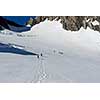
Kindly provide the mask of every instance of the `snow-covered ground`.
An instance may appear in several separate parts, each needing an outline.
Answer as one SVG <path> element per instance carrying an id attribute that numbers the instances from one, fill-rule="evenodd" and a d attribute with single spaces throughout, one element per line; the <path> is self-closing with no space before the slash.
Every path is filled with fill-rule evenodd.
<path id="1" fill-rule="evenodd" d="M 87 30 L 82 29 L 78 32 L 72 32 L 64 30 L 59 22 L 55 21 L 49 21 L 45 21 L 40 23 L 35 26 L 31 29 L 31 31 L 21 33 L 17 33 L 6 30 L 0 33 L 0 43 L 7 44 L 9 44 L 15 48 L 23 49 L 25 51 L 31 52 L 37 54 L 39 54 L 39 58 L 35 55 L 24 55 L 16 53 L 12 53 L 12 51 L 7 53 L 3 52 L 0 52 L 0 82 L 51 82 L 100 82 L 100 34 L 88 28 Z"/>

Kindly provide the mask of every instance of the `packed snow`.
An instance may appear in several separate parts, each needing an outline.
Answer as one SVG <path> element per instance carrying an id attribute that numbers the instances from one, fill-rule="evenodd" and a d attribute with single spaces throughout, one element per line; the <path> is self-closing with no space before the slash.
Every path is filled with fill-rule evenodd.
<path id="1" fill-rule="evenodd" d="M 33 55 L 28 54 L 26 55 L 16 52 L 13 53 L 12 51 L 8 52 L 0 52 L 0 82 L 17 82 L 34 83 L 38 83 L 64 82 L 70 83 L 79 82 L 79 83 L 84 82 L 100 82 L 100 76 L 99 78 L 100 72 L 100 60 L 99 62 L 100 56 L 100 36 L 99 32 L 94 31 L 88 28 L 87 30 L 81 29 L 80 31 L 76 32 L 67 31 L 62 28 L 62 26 L 59 21 L 51 21 L 45 20 L 45 21 L 40 23 L 40 24 L 35 25 L 30 31 L 26 32 L 18 33 L 7 30 L 1 31 L 0 34 L 0 43 L 7 44 L 5 45 L 11 46 L 15 49 L 24 50 L 24 51 L 33 53 Z"/>

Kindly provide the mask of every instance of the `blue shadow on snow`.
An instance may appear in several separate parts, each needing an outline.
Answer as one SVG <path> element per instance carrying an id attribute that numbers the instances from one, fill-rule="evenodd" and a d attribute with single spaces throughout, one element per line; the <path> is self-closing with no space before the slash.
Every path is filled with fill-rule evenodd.
<path id="1" fill-rule="evenodd" d="M 0 52 L 5 53 L 11 53 L 23 55 L 36 55 L 37 57 L 38 54 L 27 51 L 23 49 L 16 48 L 8 44 L 0 43 Z"/>

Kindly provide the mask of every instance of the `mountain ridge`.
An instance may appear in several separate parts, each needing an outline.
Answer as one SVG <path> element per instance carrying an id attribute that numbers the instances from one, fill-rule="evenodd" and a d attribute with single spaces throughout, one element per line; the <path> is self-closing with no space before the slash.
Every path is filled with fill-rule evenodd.
<path id="1" fill-rule="evenodd" d="M 63 28 L 66 30 L 75 31 L 79 31 L 82 26 L 84 29 L 88 29 L 86 28 L 88 27 L 93 30 L 96 31 L 100 32 L 100 16 L 37 16 L 37 17 L 33 19 L 32 18 L 25 24 L 31 24 L 33 26 L 40 23 L 41 22 L 45 21 L 47 19 L 51 21 L 56 20 L 56 21 L 60 20 L 60 24 L 61 23 Z M 98 25 L 94 25 L 93 22 L 96 21 L 98 22 Z"/>

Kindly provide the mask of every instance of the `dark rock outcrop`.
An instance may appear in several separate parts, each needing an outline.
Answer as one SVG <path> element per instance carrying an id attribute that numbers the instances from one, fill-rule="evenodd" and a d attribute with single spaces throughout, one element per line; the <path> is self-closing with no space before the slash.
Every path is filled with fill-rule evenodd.
<path id="1" fill-rule="evenodd" d="M 32 26 L 36 24 L 40 24 L 38 23 L 42 22 L 47 19 L 51 21 L 56 20 L 57 22 L 60 18 L 60 21 L 62 25 L 62 26 L 65 30 L 76 31 L 80 30 L 81 26 L 82 27 L 85 29 L 87 29 L 87 27 L 88 27 L 95 31 L 99 31 L 100 32 L 100 16 L 37 16 L 36 18 L 28 22 L 32 22 L 31 23 Z M 99 23 L 99 25 L 93 25 L 93 22 L 96 21 Z"/>

